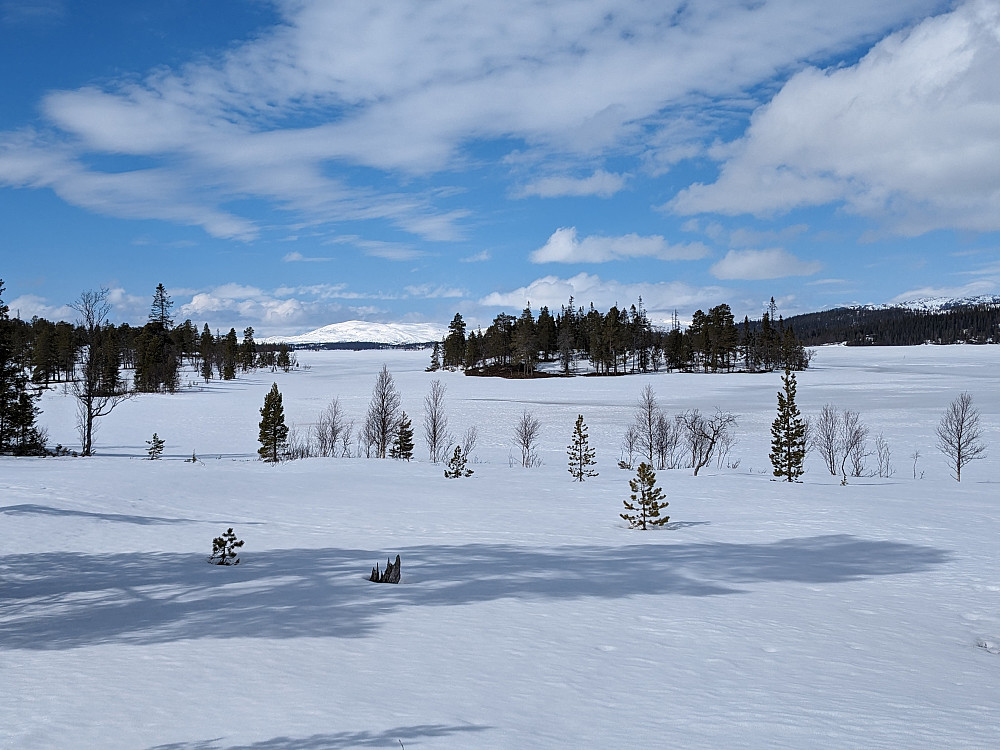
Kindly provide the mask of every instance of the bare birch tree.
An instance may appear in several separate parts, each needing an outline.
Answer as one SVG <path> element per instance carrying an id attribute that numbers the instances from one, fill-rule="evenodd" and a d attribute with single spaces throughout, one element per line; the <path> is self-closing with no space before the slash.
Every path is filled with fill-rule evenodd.
<path id="1" fill-rule="evenodd" d="M 685 411 L 678 417 L 683 429 L 689 452 L 689 460 L 695 476 L 699 473 L 700 469 L 710 463 L 717 447 L 730 435 L 737 422 L 737 417 L 730 412 L 717 409 L 713 417 L 705 417 L 697 409 Z"/>
<path id="2" fill-rule="evenodd" d="M 86 342 L 78 358 L 72 389 L 77 402 L 77 426 L 80 437 L 83 457 L 93 454 L 93 440 L 96 433 L 98 419 L 108 415 L 122 402 L 132 397 L 135 393 L 119 375 L 119 357 L 117 348 L 108 338 L 113 332 L 105 330 L 111 306 L 108 301 L 109 289 L 103 288 L 97 291 L 90 290 L 83 292 L 77 300 L 69 306 L 81 315 L 79 323 L 84 330 Z"/>
<path id="3" fill-rule="evenodd" d="M 365 424 L 365 439 L 367 443 L 367 455 L 373 454 L 378 458 L 386 458 L 400 418 L 401 397 L 385 364 L 377 377 Z"/>
<path id="4" fill-rule="evenodd" d="M 537 454 L 537 444 L 542 424 L 529 412 L 525 410 L 516 424 L 514 434 L 515 444 L 520 450 L 522 467 L 534 467 L 540 465 L 540 460 Z"/>
<path id="5" fill-rule="evenodd" d="M 953 477 L 960 482 L 962 469 L 973 460 L 983 459 L 986 455 L 986 445 L 983 439 L 979 410 L 973 406 L 971 394 L 963 392 L 951 403 L 941 419 L 936 431 L 938 439 L 937 446 L 948 458 Z"/>
<path id="6" fill-rule="evenodd" d="M 351 438 L 349 434 L 354 427 L 347 419 L 344 409 L 340 402 L 339 397 L 335 397 L 320 414 L 317 421 L 312 430 L 315 442 L 317 455 L 327 457 L 336 457 L 344 442 L 346 432 L 346 441 L 349 446 Z"/>
<path id="7" fill-rule="evenodd" d="M 444 398 L 446 391 L 445 385 L 440 380 L 436 379 L 431 382 L 430 392 L 424 399 L 423 427 L 425 441 L 427 445 L 430 459 L 433 464 L 444 460 L 451 440 L 448 430 L 448 418 L 444 409 Z"/>
<path id="8" fill-rule="evenodd" d="M 840 416 L 837 408 L 832 404 L 825 404 L 810 431 L 812 444 L 820 454 L 831 475 L 837 475 L 839 463 L 838 458 L 839 451 L 838 447 L 840 438 Z"/>

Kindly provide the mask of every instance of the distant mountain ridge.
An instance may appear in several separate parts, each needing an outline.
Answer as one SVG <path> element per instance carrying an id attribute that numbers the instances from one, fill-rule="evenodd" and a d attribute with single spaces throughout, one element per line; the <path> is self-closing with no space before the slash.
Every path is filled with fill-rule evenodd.
<path id="1" fill-rule="evenodd" d="M 917 311 L 936 312 L 962 308 L 995 305 L 1000 305 L 1000 295 L 978 295 L 969 297 L 956 298 L 944 297 L 923 297 L 905 301 L 875 305 L 866 305 L 858 306 L 864 309 L 905 309 Z"/>
<path id="2" fill-rule="evenodd" d="M 785 325 L 791 326 L 805 345 L 813 345 L 844 342 L 850 345 L 901 345 L 971 343 L 1000 343 L 1000 297 L 992 295 L 982 295 L 973 297 L 959 298 L 928 297 L 897 303 L 845 307 L 793 316 L 784 320 Z"/>
<path id="3" fill-rule="evenodd" d="M 279 336 L 264 338 L 263 343 L 284 343 L 297 346 L 303 345 L 362 344 L 377 344 L 389 346 L 400 346 L 429 343 L 442 340 L 447 332 L 446 328 L 437 324 L 421 323 L 406 324 L 402 323 L 389 324 L 355 320 L 331 324 L 300 335 L 283 337 Z"/>

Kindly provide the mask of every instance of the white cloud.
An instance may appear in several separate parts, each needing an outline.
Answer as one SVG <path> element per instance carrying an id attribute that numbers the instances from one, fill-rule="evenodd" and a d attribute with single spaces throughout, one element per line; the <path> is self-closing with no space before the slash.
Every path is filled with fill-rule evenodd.
<path id="1" fill-rule="evenodd" d="M 325 262 L 333 260 L 331 257 L 307 257 L 296 251 L 288 253 L 283 257 L 283 262 Z"/>
<path id="2" fill-rule="evenodd" d="M 723 165 L 716 183 L 684 189 L 669 206 L 680 214 L 705 212 L 766 214 L 800 207 L 841 201 L 849 211 L 885 222 L 897 233 L 915 235 L 942 227 L 991 232 L 1000 228 L 1000 93 L 996 71 L 1000 69 L 1000 4 L 993 0 L 973 0 L 951 12 L 924 21 L 912 29 L 894 34 L 881 41 L 857 65 L 825 71 L 810 68 L 792 77 L 770 103 L 757 111 L 744 138 L 715 150 Z"/>
<path id="3" fill-rule="evenodd" d="M 710 271 L 716 278 L 727 280 L 761 280 L 810 275 L 822 269 L 822 264 L 817 261 L 803 261 L 783 249 L 776 248 L 761 250 L 730 250 L 725 257 L 711 266 Z"/>
<path id="4" fill-rule="evenodd" d="M 557 230 L 551 235 L 545 245 L 531 253 L 530 260 L 534 263 L 597 263 L 634 258 L 653 258 L 661 260 L 693 260 L 702 258 L 709 254 L 708 248 L 699 242 L 680 245 L 671 245 L 660 235 L 642 236 L 635 234 L 614 237 L 590 236 L 578 239 L 575 227 L 565 227 Z"/>
<path id="5" fill-rule="evenodd" d="M 72 321 L 79 317 L 78 313 L 67 305 L 53 305 L 45 298 L 31 294 L 24 294 L 5 303 L 9 308 L 9 317 L 27 321 L 36 316 L 53 322 L 64 321 Z"/>
<path id="6" fill-rule="evenodd" d="M 597 170 L 591 176 L 584 178 L 577 178 L 566 176 L 553 176 L 539 179 L 523 187 L 515 193 L 519 197 L 536 196 L 546 198 L 571 196 L 576 197 L 585 196 L 610 197 L 624 188 L 627 179 L 625 175 L 610 173 L 603 170 Z"/>
<path id="7" fill-rule="evenodd" d="M 675 308 L 686 308 L 715 305 L 724 300 L 725 290 L 720 287 L 696 287 L 680 282 L 620 282 L 612 280 L 606 281 L 595 275 L 581 273 L 569 278 L 547 276 L 537 279 L 526 286 L 504 292 L 494 292 L 480 299 L 478 303 L 486 307 L 519 310 L 529 303 L 536 309 L 544 305 L 556 310 L 572 296 L 576 306 L 586 306 L 592 303 L 601 310 L 609 309 L 612 305 L 627 306 L 637 302 L 640 296 L 647 310 L 653 313 L 667 314 Z"/>
<path id="8" fill-rule="evenodd" d="M 467 296 L 468 292 L 463 289 L 438 285 L 423 284 L 425 285 L 411 285 L 403 288 L 407 295 L 414 297 L 425 299 L 460 298 Z"/>
<path id="9" fill-rule="evenodd" d="M 488 250 L 483 250 L 478 253 L 468 256 L 460 258 L 459 261 L 465 263 L 472 263 L 485 262 L 490 260 L 492 256 Z"/>
<path id="10" fill-rule="evenodd" d="M 720 124 L 709 110 L 725 113 L 749 105 L 743 94 L 808 59 L 824 59 L 938 5 L 939 0 L 901 0 L 891 3 L 849 0 L 833 3 L 773 2 L 623 3 L 618 1 L 469 3 L 458 0 L 338 3 L 321 0 L 284 0 L 277 5 L 283 22 L 214 58 L 200 58 L 174 70 L 134 71 L 117 82 L 48 94 L 42 103 L 43 131 L 0 134 L 0 185 L 53 189 L 68 203 L 111 216 L 155 219 L 198 226 L 217 238 L 254 239 L 261 230 L 242 206 L 257 201 L 293 214 L 293 222 L 387 221 L 408 232 L 436 240 L 461 239 L 464 210 L 439 210 L 435 190 L 408 178 L 456 169 L 480 158 L 476 143 L 516 141 L 543 163 L 628 155 L 664 165 L 696 153 Z M 621 177 L 602 170 L 583 181 L 535 182 L 535 194 L 611 194 Z M 144 157 L 131 172 L 109 173 L 95 168 L 103 155 Z M 380 171 L 374 176 L 352 170 L 356 165 Z"/>

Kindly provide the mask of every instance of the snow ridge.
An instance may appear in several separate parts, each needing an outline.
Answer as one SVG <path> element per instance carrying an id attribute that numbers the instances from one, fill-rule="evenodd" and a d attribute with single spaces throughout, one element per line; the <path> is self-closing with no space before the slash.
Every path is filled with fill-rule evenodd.
<path id="1" fill-rule="evenodd" d="M 300 335 L 284 337 L 270 337 L 263 339 L 263 343 L 286 343 L 291 345 L 312 344 L 373 343 L 389 345 L 403 345 L 427 343 L 442 340 L 447 331 L 442 326 L 428 323 L 405 324 L 401 323 L 389 324 L 355 320 L 328 325 Z"/>

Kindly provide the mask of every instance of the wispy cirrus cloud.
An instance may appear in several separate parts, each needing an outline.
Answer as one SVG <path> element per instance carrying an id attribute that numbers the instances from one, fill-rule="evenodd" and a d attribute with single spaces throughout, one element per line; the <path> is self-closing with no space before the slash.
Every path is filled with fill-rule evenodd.
<path id="1" fill-rule="evenodd" d="M 330 225 L 346 221 L 382 221 L 420 238 L 442 241 L 462 239 L 470 207 L 441 207 L 442 194 L 412 177 L 462 170 L 479 159 L 478 143 L 514 143 L 499 154 L 522 148 L 538 165 L 557 164 L 583 156 L 591 166 L 611 157 L 628 158 L 634 166 L 665 164 L 700 153 L 718 132 L 710 111 L 752 106 L 747 93 L 807 60 L 827 58 L 938 4 L 937 0 L 901 0 L 892 4 L 852 0 L 829 4 L 778 2 L 621 3 L 614 0 L 556 3 L 515 0 L 501 4 L 468 4 L 457 0 L 343 3 L 320 0 L 278 1 L 281 23 L 215 57 L 197 59 L 177 68 L 131 73 L 116 81 L 48 93 L 41 102 L 42 120 L 35 128 L 0 133 L 0 186 L 53 189 L 64 201 L 101 214 L 198 226 L 213 237 L 252 241 L 265 229 L 247 204 L 259 200 L 294 224 Z M 623 188 L 624 173 L 598 168 L 588 177 L 548 177 L 523 187 L 532 196 L 611 195 Z M 113 172 L 95 166 L 103 156 L 134 159 L 129 169 Z M 24 1 L 3 8 L 59 8 L 60 4 Z M 687 133 L 678 152 L 677 128 Z"/>

